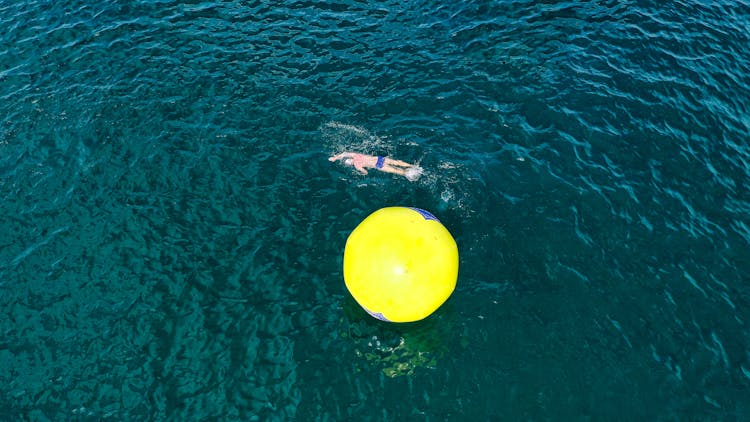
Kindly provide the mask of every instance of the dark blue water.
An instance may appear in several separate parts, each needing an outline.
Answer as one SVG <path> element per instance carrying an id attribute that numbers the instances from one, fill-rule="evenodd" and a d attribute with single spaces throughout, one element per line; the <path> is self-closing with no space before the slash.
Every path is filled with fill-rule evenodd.
<path id="1" fill-rule="evenodd" d="M 748 420 L 750 416 L 750 14 L 748 2 L 411 2 L 86 2 L 0 2 L 0 420 Z M 461 258 L 458 286 L 450 300 L 426 321 L 402 325 L 384 324 L 363 313 L 344 288 L 341 265 L 347 234 L 373 210 L 392 205 L 414 206 L 432 211 L 456 237 Z M 383 174 L 358 175 L 325 159 L 344 148 L 419 162 L 427 173 L 416 183 Z"/>

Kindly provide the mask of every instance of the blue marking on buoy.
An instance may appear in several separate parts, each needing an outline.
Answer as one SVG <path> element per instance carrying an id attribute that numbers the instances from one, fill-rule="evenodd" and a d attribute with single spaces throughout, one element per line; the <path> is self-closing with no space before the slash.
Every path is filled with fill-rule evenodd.
<path id="1" fill-rule="evenodd" d="M 433 215 L 429 212 L 425 210 L 417 208 L 412 207 L 408 207 L 411 209 L 417 212 L 425 218 L 425 220 L 433 220 L 439 222 L 439 220 Z"/>
<path id="2" fill-rule="evenodd" d="M 382 313 L 374 312 L 371 311 L 364 307 L 362 308 L 369 314 L 375 318 L 379 319 L 379 320 L 387 322 L 392 322 L 386 318 Z"/>

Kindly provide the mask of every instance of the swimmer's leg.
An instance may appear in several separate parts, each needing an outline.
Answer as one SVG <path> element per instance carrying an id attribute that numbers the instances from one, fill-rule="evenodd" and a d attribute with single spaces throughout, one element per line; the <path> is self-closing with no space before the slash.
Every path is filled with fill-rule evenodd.
<path id="1" fill-rule="evenodd" d="M 379 170 L 384 172 L 403 176 L 405 171 L 404 169 L 397 167 L 395 167 L 389 164 L 386 164 L 382 166 Z"/>
<path id="2" fill-rule="evenodd" d="M 402 167 L 411 167 L 414 165 L 407 162 L 401 160 L 397 160 L 389 158 L 385 158 L 385 163 L 391 165 L 391 166 Z"/>

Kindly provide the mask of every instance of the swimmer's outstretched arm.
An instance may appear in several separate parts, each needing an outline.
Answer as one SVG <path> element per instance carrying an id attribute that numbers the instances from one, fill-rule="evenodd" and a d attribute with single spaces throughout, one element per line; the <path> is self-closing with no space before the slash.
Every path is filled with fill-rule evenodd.
<path id="1" fill-rule="evenodd" d="M 329 161 L 333 162 L 344 159 L 354 159 L 361 154 L 354 153 L 350 152 L 344 152 L 328 158 Z M 360 173 L 364 175 L 368 175 L 368 172 L 362 164 L 355 159 L 352 164 L 355 169 Z"/>
<path id="2" fill-rule="evenodd" d="M 347 152 L 343 152 L 331 157 L 330 156 L 328 160 L 332 162 L 343 159 L 348 158 L 353 158 L 354 154 L 355 153 Z"/>

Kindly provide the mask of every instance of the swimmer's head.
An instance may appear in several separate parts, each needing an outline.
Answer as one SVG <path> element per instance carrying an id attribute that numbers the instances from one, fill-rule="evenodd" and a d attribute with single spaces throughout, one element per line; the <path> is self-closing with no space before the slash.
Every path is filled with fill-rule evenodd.
<path id="1" fill-rule="evenodd" d="M 352 166 L 353 164 L 353 159 L 351 158 L 347 158 L 344 160 L 344 164 L 348 166 Z"/>
<path id="2" fill-rule="evenodd" d="M 423 174 L 423 170 L 421 167 L 417 166 L 413 166 L 406 169 L 404 174 L 406 178 L 410 181 L 415 181 Z"/>

